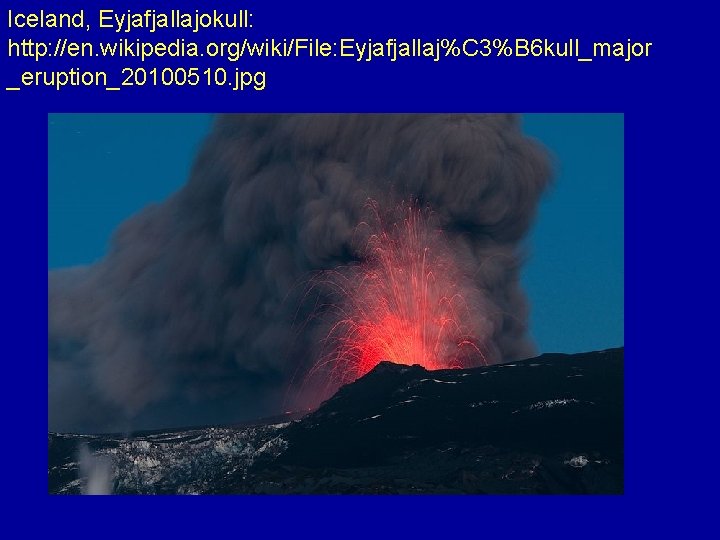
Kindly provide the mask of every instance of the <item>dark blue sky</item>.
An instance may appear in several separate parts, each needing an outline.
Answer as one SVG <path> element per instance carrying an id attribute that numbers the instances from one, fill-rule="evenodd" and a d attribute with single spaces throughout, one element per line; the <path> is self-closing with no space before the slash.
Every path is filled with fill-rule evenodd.
<path id="1" fill-rule="evenodd" d="M 555 184 L 542 201 L 537 222 L 527 242 L 527 260 L 522 280 L 531 302 L 531 330 L 540 351 L 576 352 L 624 345 L 624 131 L 622 114 L 533 114 L 524 116 L 524 131 L 542 141 L 554 157 L 557 173 Z M 161 201 L 184 184 L 196 152 L 212 122 L 211 115 L 108 115 L 50 115 L 48 119 L 49 163 L 48 194 L 48 268 L 55 268 L 89 263 L 103 257 L 110 236 L 119 223 L 149 203 Z"/>
<path id="2" fill-rule="evenodd" d="M 541 140 L 554 156 L 558 173 L 555 184 L 543 199 L 537 221 L 528 241 L 528 260 L 523 273 L 523 282 L 531 302 L 531 331 L 541 351 L 577 352 L 624 345 L 624 115 L 574 114 L 525 115 L 524 127 L 527 133 Z"/>

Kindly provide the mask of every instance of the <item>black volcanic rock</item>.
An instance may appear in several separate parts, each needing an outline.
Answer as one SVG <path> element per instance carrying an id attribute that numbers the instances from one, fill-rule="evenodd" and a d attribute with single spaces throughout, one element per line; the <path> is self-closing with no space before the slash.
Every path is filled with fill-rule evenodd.
<path id="1" fill-rule="evenodd" d="M 78 443 L 88 444 L 92 451 L 111 457 L 114 463 L 114 492 L 132 493 L 623 493 L 623 348 L 597 352 L 571 355 L 547 354 L 534 359 L 473 369 L 428 371 L 423 368 L 382 362 L 364 377 L 344 387 L 312 413 L 297 421 L 256 426 L 213 428 L 149 434 L 131 438 L 107 436 L 84 437 L 54 434 L 49 435 L 49 480 L 51 493 L 78 493 L 82 486 L 75 461 Z"/>
<path id="2" fill-rule="evenodd" d="M 599 451 L 616 459 L 622 459 L 623 443 L 623 350 L 616 349 L 596 353 L 569 355 L 551 354 L 528 360 L 473 369 L 428 371 L 419 366 L 404 366 L 383 362 L 364 377 L 342 388 L 316 411 L 286 430 L 285 437 L 292 443 L 280 459 L 281 463 L 308 466 L 363 466 L 384 464 L 392 457 L 407 451 L 451 442 L 461 446 L 491 445 L 507 449 L 545 453 L 568 451 Z"/>

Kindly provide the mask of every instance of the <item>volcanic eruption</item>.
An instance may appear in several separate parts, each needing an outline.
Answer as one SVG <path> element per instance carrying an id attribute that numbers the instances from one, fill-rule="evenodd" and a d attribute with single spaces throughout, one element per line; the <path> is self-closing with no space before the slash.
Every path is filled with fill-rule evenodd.
<path id="1" fill-rule="evenodd" d="M 312 388 L 311 393 L 329 394 L 343 384 L 351 382 L 367 373 L 383 360 L 401 364 L 418 364 L 428 369 L 460 368 L 489 364 L 489 359 L 483 349 L 492 336 L 480 294 L 473 282 L 471 273 L 451 251 L 429 208 L 421 208 L 416 202 L 402 203 L 391 212 L 383 212 L 376 201 L 369 201 L 368 208 L 371 219 L 358 225 L 356 234 L 362 244 L 358 249 L 362 259 L 356 264 L 322 272 L 311 282 L 313 288 L 324 289 L 329 302 L 318 310 L 318 317 L 329 322 L 329 330 L 321 342 L 322 350 L 319 361 L 309 370 L 304 382 Z"/>
<path id="2" fill-rule="evenodd" d="M 106 257 L 90 266 L 48 272 L 48 320 L 49 426 L 52 430 L 90 432 L 228 422 L 280 412 L 292 381 L 322 380 L 321 388 L 332 389 L 367 372 L 380 360 L 444 367 L 476 365 L 525 358 L 534 353 L 526 329 L 527 307 L 519 282 L 520 247 L 551 174 L 545 149 L 523 134 L 518 115 L 360 114 L 220 115 L 198 155 L 186 185 L 165 201 L 148 207 L 126 220 L 115 232 Z M 307 280 L 321 283 L 307 295 Z M 376 208 L 368 216 L 368 199 Z"/>

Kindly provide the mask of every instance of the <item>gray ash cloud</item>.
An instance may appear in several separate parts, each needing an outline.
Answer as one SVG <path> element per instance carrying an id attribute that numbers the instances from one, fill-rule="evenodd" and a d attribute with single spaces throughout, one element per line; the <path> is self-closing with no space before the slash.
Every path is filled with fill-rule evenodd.
<path id="1" fill-rule="evenodd" d="M 101 431 L 226 422 L 280 411 L 289 379 L 311 363 L 317 346 L 307 303 L 300 302 L 304 280 L 315 272 L 353 263 L 361 257 L 353 235 L 370 198 L 386 209 L 412 198 L 432 209 L 453 251 L 470 271 L 490 315 L 484 314 L 490 325 L 488 349 L 493 361 L 523 358 L 534 352 L 526 332 L 527 305 L 519 283 L 520 243 L 532 223 L 540 196 L 550 180 L 550 166 L 544 149 L 522 133 L 519 117 L 511 115 L 219 115 L 196 160 L 186 185 L 163 203 L 149 206 L 123 223 L 115 233 L 106 257 L 91 266 L 51 271 L 48 276 L 48 357 L 49 429 L 67 431 Z"/>

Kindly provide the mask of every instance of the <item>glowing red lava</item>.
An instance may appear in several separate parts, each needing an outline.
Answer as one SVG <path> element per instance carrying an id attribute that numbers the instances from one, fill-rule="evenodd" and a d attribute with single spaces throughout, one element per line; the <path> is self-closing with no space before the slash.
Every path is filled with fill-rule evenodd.
<path id="1" fill-rule="evenodd" d="M 477 328 L 480 314 L 473 312 L 468 296 L 473 297 L 477 290 L 453 258 L 442 232 L 431 225 L 431 211 L 410 205 L 402 206 L 400 219 L 387 227 L 374 204 L 376 225 L 362 224 L 371 231 L 364 249 L 362 263 L 322 273 L 318 278 L 336 297 L 324 315 L 333 321 L 323 341 L 321 358 L 311 369 L 306 380 L 320 380 L 325 394 L 362 376 L 384 360 L 405 364 L 419 364 L 429 369 L 460 368 L 487 364 Z"/>

